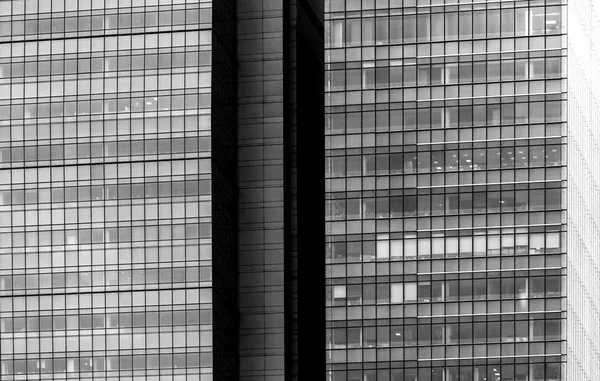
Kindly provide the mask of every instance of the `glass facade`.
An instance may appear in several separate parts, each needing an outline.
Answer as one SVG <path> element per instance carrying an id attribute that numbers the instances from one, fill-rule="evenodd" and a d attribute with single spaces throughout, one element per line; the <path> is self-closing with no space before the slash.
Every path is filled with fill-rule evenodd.
<path id="1" fill-rule="evenodd" d="M 218 175 L 227 164 L 214 164 L 212 146 L 231 146 L 232 138 L 226 136 L 227 118 L 212 115 L 213 109 L 226 110 L 211 104 L 213 49 L 223 63 L 228 56 L 214 47 L 213 11 L 212 0 L 17 0 L 3 1 L 0 10 L 0 379 L 213 380 L 213 364 L 227 356 L 216 347 L 228 340 L 225 333 L 213 339 L 213 278 L 227 278 L 227 271 L 216 270 L 212 252 L 227 253 L 227 248 L 213 247 L 213 241 L 229 239 L 217 229 L 232 224 L 220 213 L 227 208 L 229 184 Z M 218 296 L 214 302 L 229 305 L 234 299 Z M 222 85 L 215 93 L 227 94 Z"/>
<path id="2" fill-rule="evenodd" d="M 238 201 L 239 352 L 239 380 L 248 381 L 318 380 L 324 376 L 324 263 L 323 249 L 324 245 L 324 174 L 314 168 L 323 168 L 324 158 L 323 121 L 323 0 L 288 0 L 260 1 L 250 0 L 237 3 L 237 43 L 238 93 L 237 97 Z"/>
<path id="3" fill-rule="evenodd" d="M 238 208 L 240 212 L 238 220 L 239 290 L 239 345 L 240 367 L 239 380 L 244 381 L 260 380 L 269 377 L 273 380 L 283 380 L 288 370 L 285 363 L 287 346 L 286 338 L 288 307 L 284 294 L 286 286 L 285 266 L 288 248 L 286 244 L 285 177 L 284 156 L 287 149 L 283 143 L 287 122 L 284 118 L 286 89 L 284 85 L 288 80 L 288 72 L 284 62 L 286 33 L 289 26 L 289 18 L 285 2 L 240 1 L 237 8 L 238 68 L 238 157 L 239 189 Z"/>
<path id="4" fill-rule="evenodd" d="M 325 378 L 329 381 L 580 381 L 600 379 L 598 314 L 597 189 L 595 111 L 594 32 L 598 11 L 591 0 L 582 0 L 567 13 L 567 0 L 324 0 L 254 1 L 210 0 L 0 0 L 0 380 L 48 379 L 186 381 Z"/>
<path id="5" fill-rule="evenodd" d="M 566 342 L 566 135 L 566 0 L 496 1 L 408 0 L 327 0 L 325 9 L 326 71 L 326 146 L 327 376 L 329 381 L 524 381 L 565 380 Z"/>
<path id="6" fill-rule="evenodd" d="M 598 148 L 599 130 L 597 126 L 597 114 L 600 107 L 598 100 L 599 78 L 597 73 L 600 56 L 598 50 L 593 47 L 600 39 L 600 30 L 595 27 L 600 16 L 600 12 L 595 1 L 589 0 L 568 2 L 568 127 L 568 184 L 567 213 L 568 217 L 567 278 L 567 380 L 594 380 L 600 378 L 600 305 L 600 256 L 598 252 L 600 234 L 598 221 L 600 220 L 600 197 L 598 164 Z"/>

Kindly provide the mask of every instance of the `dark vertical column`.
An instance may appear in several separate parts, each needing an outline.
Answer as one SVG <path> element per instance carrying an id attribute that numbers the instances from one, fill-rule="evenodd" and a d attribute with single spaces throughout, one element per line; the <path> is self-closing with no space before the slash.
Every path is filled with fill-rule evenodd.
<path id="1" fill-rule="evenodd" d="M 214 380 L 238 380 L 238 353 L 237 246 L 237 193 L 236 90 L 236 45 L 235 0 L 220 0 L 213 3 L 213 28 L 211 122 L 212 170 L 212 210 L 213 214 L 212 227 L 212 235 L 213 249 L 212 253 L 213 269 L 213 339 L 214 351 L 213 358 Z"/>
<path id="2" fill-rule="evenodd" d="M 288 288 L 290 292 L 291 322 L 289 339 L 291 348 L 292 380 L 319 380 L 325 377 L 325 253 L 324 199 L 325 195 L 324 168 L 324 53 L 323 30 L 324 4 L 321 0 L 292 0 L 290 16 L 290 146 L 288 172 L 290 179 L 291 206 L 290 211 L 291 228 L 290 283 Z"/>
<path id="3" fill-rule="evenodd" d="M 286 0 L 239 0 L 237 13 L 238 21 L 238 153 L 239 215 L 239 299 L 240 321 L 239 334 L 240 380 L 283 380 L 285 376 L 285 314 L 284 297 L 285 235 L 285 215 L 284 200 L 286 193 L 284 184 L 285 176 L 284 157 L 285 101 L 284 32 L 286 8 Z"/>
<path id="4" fill-rule="evenodd" d="M 325 319 L 324 312 L 324 182 L 323 5 L 321 1 L 274 0 L 270 1 L 244 1 L 238 0 L 238 138 L 239 236 L 240 380 L 264 380 L 317 379 L 324 374 Z"/>

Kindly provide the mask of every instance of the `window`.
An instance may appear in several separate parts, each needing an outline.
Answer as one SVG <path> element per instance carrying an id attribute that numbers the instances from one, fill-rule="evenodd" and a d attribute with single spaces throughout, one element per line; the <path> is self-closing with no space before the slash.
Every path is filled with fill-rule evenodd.
<path id="1" fill-rule="evenodd" d="M 376 17 L 375 29 L 376 43 L 378 45 L 389 44 L 389 23 L 388 25 L 389 19 L 386 17 Z"/>
<path id="2" fill-rule="evenodd" d="M 350 19 L 346 21 L 346 38 L 345 42 L 347 47 L 354 46 L 359 46 L 361 43 L 361 19 Z"/>
<path id="3" fill-rule="evenodd" d="M 426 14 L 418 15 L 417 24 L 417 42 L 426 42 L 430 41 L 431 36 L 430 31 L 430 15 Z"/>
<path id="4" fill-rule="evenodd" d="M 336 20 L 330 22 L 330 47 L 335 48 L 344 47 L 344 20 Z"/>
<path id="5" fill-rule="evenodd" d="M 404 287 L 404 284 L 400 283 L 392 283 L 391 286 L 391 303 L 403 303 L 404 301 L 404 295 L 403 291 Z"/>
<path id="6" fill-rule="evenodd" d="M 397 16 L 395 17 L 390 17 L 390 44 L 397 44 L 402 43 L 402 33 L 403 29 L 402 18 L 401 16 Z M 367 20 L 366 18 L 365 21 Z"/>
<path id="7" fill-rule="evenodd" d="M 334 300 L 337 300 L 346 299 L 346 286 L 343 285 L 333 286 L 333 294 Z"/>
<path id="8" fill-rule="evenodd" d="M 367 46 L 374 45 L 375 41 L 375 24 L 374 19 L 370 18 L 364 18 L 366 19 L 362 19 L 362 43 Z"/>
<path id="9" fill-rule="evenodd" d="M 405 15 L 404 18 L 403 31 L 404 43 L 409 43 L 416 42 L 417 33 L 416 29 L 416 16 L 412 15 Z"/>
<path id="10" fill-rule="evenodd" d="M 490 38 L 499 37 L 501 28 L 500 27 L 500 10 L 487 10 L 487 37 Z"/>
<path id="11" fill-rule="evenodd" d="M 384 260 L 389 259 L 390 254 L 389 235 L 378 235 L 377 238 L 377 259 Z"/>
<path id="12" fill-rule="evenodd" d="M 458 12 L 446 12 L 445 15 L 445 35 L 447 40 L 453 40 L 458 38 Z"/>
<path id="13" fill-rule="evenodd" d="M 472 37 L 472 12 L 459 12 L 459 39 L 467 39 Z"/>

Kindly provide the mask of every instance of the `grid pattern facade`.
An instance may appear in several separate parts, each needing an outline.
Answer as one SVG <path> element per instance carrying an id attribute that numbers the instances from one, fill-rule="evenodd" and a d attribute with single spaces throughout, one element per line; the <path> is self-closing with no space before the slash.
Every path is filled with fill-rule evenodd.
<path id="1" fill-rule="evenodd" d="M 45 0 L 3 1 L 0 10 L 0 379 L 213 380 L 212 200 L 211 123 L 212 1 L 202 0 Z"/>
<path id="2" fill-rule="evenodd" d="M 566 380 L 566 281 L 566 0 L 493 1 L 413 0 L 327 0 L 326 5 L 326 218 L 327 376 L 329 381 L 514 381 Z"/>
<path id="3" fill-rule="evenodd" d="M 288 125 L 284 119 L 286 94 L 285 81 L 286 70 L 284 30 L 287 26 L 288 5 L 286 0 L 268 1 L 252 1 L 238 0 L 238 156 L 239 216 L 238 226 L 240 342 L 240 380 L 285 380 L 286 365 L 285 350 L 286 309 L 284 292 L 286 253 L 289 249 L 286 245 L 284 198 L 286 194 L 284 159 L 285 152 L 284 137 Z"/>
<path id="4" fill-rule="evenodd" d="M 323 76 L 314 77 L 323 71 L 323 3 L 319 0 L 276 0 L 272 1 L 238 1 L 237 15 L 238 57 L 238 201 L 239 309 L 240 317 L 239 332 L 240 380 L 274 380 L 316 379 L 324 377 L 324 352 L 315 349 L 324 347 L 324 332 L 323 255 L 324 221 L 320 218 L 323 214 L 324 181 L 323 172 L 313 170 L 324 166 L 323 131 Z"/>
<path id="5" fill-rule="evenodd" d="M 597 68 L 600 57 L 600 53 L 595 45 L 600 37 L 600 32 L 596 26 L 600 20 L 600 10 L 594 1 L 571 1 L 568 5 L 568 99 L 569 105 L 568 128 L 568 190 L 567 213 L 568 220 L 567 303 L 567 380 L 591 381 L 600 378 L 600 325 L 600 257 L 598 253 L 600 230 L 599 224 L 600 216 L 600 169 L 596 164 L 600 149 L 599 134 L 596 122 L 599 116 L 598 88 L 600 81 Z"/>

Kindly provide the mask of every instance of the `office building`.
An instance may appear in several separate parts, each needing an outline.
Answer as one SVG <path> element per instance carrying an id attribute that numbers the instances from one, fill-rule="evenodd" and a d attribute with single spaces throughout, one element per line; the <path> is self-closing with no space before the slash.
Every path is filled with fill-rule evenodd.
<path id="1" fill-rule="evenodd" d="M 235 179 L 227 171 L 235 167 L 235 41 L 234 29 L 228 30 L 227 19 L 234 19 L 234 8 L 226 1 L 29 1 L 5 1 L 1 3 L 0 94 L 0 205 L 1 378 L 5 379 L 151 379 L 189 380 L 228 379 L 227 370 L 235 370 L 237 288 L 235 280 L 235 214 Z"/>
<path id="2" fill-rule="evenodd" d="M 450 381 L 461 380 L 488 381 L 595 380 L 599 374 L 598 327 L 599 273 L 596 243 L 597 199 L 596 136 L 592 126 L 597 107 L 594 90 L 597 55 L 592 43 L 598 12 L 591 2 L 560 1 L 334 0 L 326 1 L 326 33 L 327 375 L 332 381 Z"/>
<path id="3" fill-rule="evenodd" d="M 312 373 L 324 375 L 324 356 L 312 348 L 324 348 L 325 317 L 308 313 L 304 324 L 298 324 L 303 295 L 315 289 L 322 298 L 310 299 L 324 310 L 324 277 L 297 290 L 297 270 L 312 265 L 309 258 L 297 261 L 295 247 L 324 252 L 323 189 L 323 172 L 323 138 L 323 94 L 323 65 L 323 4 L 316 1 L 142 0 L 14 0 L 0 3 L 0 380 L 39 379 L 170 380 L 298 379 Z M 317 195 L 318 205 L 311 220 L 296 217 L 295 209 Z M 302 230 L 317 232 L 305 245 L 295 243 Z M 300 366 L 299 351 L 312 351 L 304 359 L 316 367 Z M 297 132 L 297 123 L 310 123 L 313 129 Z M 297 148 L 312 139 L 319 142 L 310 149 Z M 311 334 L 311 319 L 323 326 Z"/>
<path id="4" fill-rule="evenodd" d="M 600 376 L 598 223 L 597 120 L 595 26 L 600 15 L 592 0 L 467 1 L 442 0 L 0 0 L 0 380 L 167 380 L 490 381 L 597 380 Z"/>

